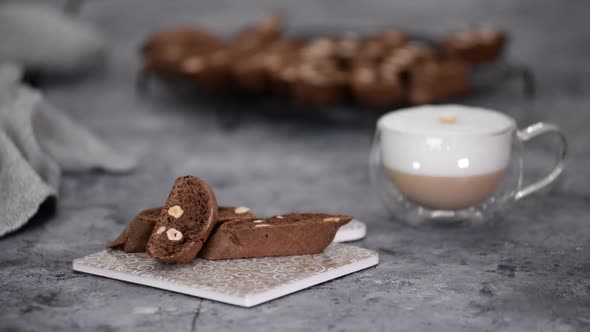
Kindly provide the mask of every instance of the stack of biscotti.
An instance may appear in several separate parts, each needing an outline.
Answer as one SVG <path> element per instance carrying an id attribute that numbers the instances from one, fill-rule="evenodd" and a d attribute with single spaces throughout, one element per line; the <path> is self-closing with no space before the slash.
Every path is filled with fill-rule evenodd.
<path id="1" fill-rule="evenodd" d="M 246 207 L 218 207 L 214 192 L 205 181 L 193 176 L 186 176 L 177 179 L 163 207 L 144 210 L 135 217 L 116 240 L 109 244 L 109 248 L 118 249 L 128 252 L 139 252 L 146 251 L 152 257 L 164 263 L 189 263 L 196 257 L 213 260 L 271 256 L 303 255 L 320 253 L 332 242 L 339 227 L 349 222 L 352 218 L 348 216 L 316 213 L 293 213 L 262 219 L 258 218 Z"/>
<path id="2" fill-rule="evenodd" d="M 282 17 L 267 16 L 237 33 L 233 39 L 225 40 L 202 28 L 186 26 L 168 29 L 154 35 L 146 41 L 143 51 L 145 61 L 144 70 L 165 77 L 181 77 L 189 79 L 200 89 L 206 92 L 232 92 L 254 95 L 274 95 L 301 104 L 320 106 L 348 103 L 354 103 L 368 108 L 385 109 L 404 103 L 419 104 L 435 102 L 468 92 L 470 88 L 470 74 L 472 65 L 487 63 L 497 60 L 503 53 L 507 40 L 506 33 L 488 28 L 471 28 L 451 34 L 438 42 L 429 44 L 411 38 L 406 31 L 396 28 L 389 28 L 364 36 L 352 33 L 296 38 L 283 34 L 284 24 Z"/>
<path id="3" fill-rule="evenodd" d="M 137 252 L 145 252 L 148 240 L 153 230 L 154 226 L 160 217 L 162 207 L 152 208 L 142 211 L 130 222 L 117 239 L 107 245 L 108 248 L 123 250 L 128 253 Z M 229 207 L 219 206 L 217 214 L 217 219 L 216 223 L 219 224 L 228 221 L 257 218 L 250 211 L 248 207 Z"/>

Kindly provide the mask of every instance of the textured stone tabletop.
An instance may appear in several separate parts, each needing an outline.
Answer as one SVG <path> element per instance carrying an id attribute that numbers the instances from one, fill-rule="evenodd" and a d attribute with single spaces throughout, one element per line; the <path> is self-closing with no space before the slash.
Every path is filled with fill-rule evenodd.
<path id="1" fill-rule="evenodd" d="M 0 330 L 199 331 L 239 330 L 244 331 L 314 330 L 355 331 L 589 331 L 590 325 L 590 152 L 587 145 L 590 140 L 590 32 L 587 21 L 589 1 L 521 1 L 421 0 L 405 3 L 381 0 L 353 1 L 277 1 L 263 0 L 207 1 L 137 1 L 105 0 L 87 3 L 80 15 L 102 27 L 113 43 L 111 64 L 99 74 L 76 81 L 49 82 L 45 88 L 51 100 L 114 145 L 140 158 L 141 168 L 130 174 L 113 176 L 99 173 L 66 175 L 56 215 L 48 220 L 34 220 L 29 227 L 0 240 Z M 197 22 L 227 34 L 267 10 L 286 9 L 294 27 L 315 26 L 346 27 L 392 24 L 424 32 L 442 31 L 471 22 L 484 22 L 502 26 L 512 33 L 513 40 L 508 59 L 532 66 L 540 82 L 533 117 L 556 123 L 566 130 L 571 144 L 567 173 L 554 190 L 521 202 L 505 220 L 479 228 L 432 229 L 408 227 L 386 216 L 367 186 L 366 164 L 372 126 L 355 126 L 295 120 L 271 121 L 265 117 L 246 115 L 237 130 L 221 131 L 216 115 L 218 104 L 177 98 L 165 89 L 156 89 L 143 98 L 134 94 L 134 75 L 138 65 L 137 48 L 144 36 L 161 27 L 182 22 Z M 262 215 L 298 209 L 348 213 L 368 223 L 368 237 L 355 245 L 381 251 L 379 266 L 332 281 L 250 309 L 246 309 L 71 271 L 72 259 L 101 250 L 106 242 L 111 241 L 138 210 L 162 204 L 176 175 L 194 174 L 207 180 L 216 189 L 220 203 L 246 205 Z M 529 176 L 540 176 L 553 162 L 548 144 L 533 144 L 527 156 Z M 509 89 L 471 99 L 467 102 L 509 110 L 518 108 L 519 97 Z"/>

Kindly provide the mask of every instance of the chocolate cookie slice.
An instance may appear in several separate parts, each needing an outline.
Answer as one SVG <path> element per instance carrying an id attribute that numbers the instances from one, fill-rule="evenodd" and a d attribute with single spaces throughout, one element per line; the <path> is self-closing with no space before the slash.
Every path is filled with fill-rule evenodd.
<path id="1" fill-rule="evenodd" d="M 200 89 L 206 92 L 219 92 L 227 89 L 230 85 L 230 54 L 228 48 L 223 47 L 205 52 L 189 55 L 180 63 L 180 70 L 183 75 L 188 78 Z"/>
<path id="2" fill-rule="evenodd" d="M 181 26 L 167 29 L 160 32 L 152 36 L 147 40 L 142 48 L 142 52 L 145 58 L 144 69 L 147 72 L 153 72 L 165 76 L 175 76 L 182 75 L 181 67 L 184 60 L 191 55 L 209 53 L 213 50 L 224 47 L 225 42 L 221 39 L 206 30 L 197 27 Z"/>
<path id="3" fill-rule="evenodd" d="M 152 257 L 162 262 L 169 263 L 188 263 L 193 260 L 213 229 L 217 219 L 217 204 L 215 196 L 212 190 L 206 182 L 194 176 L 185 176 L 177 179 L 161 212 L 160 217 L 153 230 L 147 245 L 147 253 Z"/>
<path id="4" fill-rule="evenodd" d="M 273 78 L 277 72 L 287 64 L 294 56 L 293 54 L 297 52 L 298 42 L 293 40 L 285 39 L 279 39 L 260 49 L 245 55 L 234 58 L 231 70 L 233 79 L 236 86 L 242 91 L 251 94 L 260 95 L 264 93 L 270 92 L 277 88 Z"/>
<path id="5" fill-rule="evenodd" d="M 438 61 L 430 61 L 414 66 L 410 72 L 410 84 L 408 100 L 413 104 L 426 104 L 436 102 L 452 96 L 460 95 L 469 91 L 470 87 L 470 65 L 464 61 L 452 59 Z"/>
<path id="6" fill-rule="evenodd" d="M 359 65 L 352 69 L 350 80 L 350 88 L 357 103 L 365 107 L 380 109 L 385 109 L 401 102 L 404 95 L 404 91 L 401 81 L 401 72 L 394 69 L 385 68 L 381 68 L 368 64 L 363 66 Z"/>
<path id="7" fill-rule="evenodd" d="M 491 62 L 499 58 L 503 53 L 507 39 L 506 33 L 490 28 L 474 28 L 467 30 L 461 31 L 453 35 L 442 41 L 441 48 L 444 55 L 451 57 L 457 57 L 466 61 L 472 64 Z"/>
<path id="8" fill-rule="evenodd" d="M 427 45 L 420 42 L 409 42 L 403 46 L 395 49 L 386 55 L 380 65 L 383 70 L 389 70 L 393 69 L 398 72 L 405 73 L 410 70 L 413 66 L 428 61 L 436 60 L 436 51 Z"/>
<path id="9" fill-rule="evenodd" d="M 108 248 L 119 249 L 127 253 L 138 252 L 145 252 L 146 248 L 146 245 L 151 234 L 154 226 L 159 219 L 162 207 L 157 208 L 153 208 L 141 211 L 127 226 L 117 239 L 107 245 Z"/>
<path id="10" fill-rule="evenodd" d="M 154 52 L 161 52 L 171 46 L 181 46 L 185 48 L 195 49 L 199 49 L 203 50 L 212 47 L 217 47 L 223 43 L 221 39 L 212 33 L 202 28 L 191 26 L 178 26 L 162 30 L 147 39 L 142 48 L 142 52 L 146 54 Z"/>
<path id="11" fill-rule="evenodd" d="M 346 73 L 339 68 L 335 60 L 326 58 L 327 59 L 306 60 L 297 67 L 296 78 L 294 83 L 291 87 L 291 96 L 296 103 L 314 106 L 324 106 L 337 104 L 344 101 L 346 94 L 346 89 L 347 77 Z"/>
<path id="12" fill-rule="evenodd" d="M 321 253 L 332 241 L 339 227 L 349 222 L 353 218 L 348 216 L 316 213 L 292 213 L 272 217 L 265 219 L 256 219 L 229 221 L 218 226 L 209 238 L 199 253 L 199 257 L 212 260 L 233 259 L 255 257 L 303 255 Z"/>
<path id="13" fill-rule="evenodd" d="M 238 33 L 232 41 L 231 46 L 235 54 L 239 54 L 243 55 L 253 51 L 258 50 L 280 38 L 284 24 L 282 17 L 275 15 L 269 15 L 262 18 L 253 25 L 247 27 Z"/>
<path id="14" fill-rule="evenodd" d="M 268 76 L 268 87 L 270 92 L 277 96 L 286 98 L 291 96 L 291 92 L 298 76 L 299 68 L 302 61 L 301 50 L 307 43 L 307 39 L 285 39 L 272 50 L 271 55 L 271 65 L 266 67 Z"/>
<path id="15" fill-rule="evenodd" d="M 241 90 L 248 93 L 258 95 L 267 91 L 268 87 L 268 72 L 267 67 L 274 65 L 273 62 L 279 61 L 278 57 L 267 51 L 262 50 L 234 60 L 232 64 L 231 71 L 232 77 L 237 87 Z"/>

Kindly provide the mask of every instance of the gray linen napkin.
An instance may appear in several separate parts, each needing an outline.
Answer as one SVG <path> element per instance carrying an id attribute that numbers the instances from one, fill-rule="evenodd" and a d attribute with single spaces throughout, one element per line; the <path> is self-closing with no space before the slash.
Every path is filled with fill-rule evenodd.
<path id="1" fill-rule="evenodd" d="M 135 160 L 130 156 L 116 152 L 83 127 L 73 121 L 45 100 L 40 92 L 21 84 L 22 68 L 14 64 L 0 64 L 0 237 L 24 225 L 37 211 L 40 205 L 50 197 L 57 197 L 62 171 L 85 171 L 96 169 L 114 172 L 130 171 L 135 165 Z"/>
<path id="2" fill-rule="evenodd" d="M 19 63 L 26 68 L 53 74 L 76 74 L 94 68 L 105 60 L 107 55 L 107 45 L 106 40 L 102 33 L 90 24 L 61 11 L 56 7 L 42 1 L 0 0 L 0 61 L 7 61 Z"/>

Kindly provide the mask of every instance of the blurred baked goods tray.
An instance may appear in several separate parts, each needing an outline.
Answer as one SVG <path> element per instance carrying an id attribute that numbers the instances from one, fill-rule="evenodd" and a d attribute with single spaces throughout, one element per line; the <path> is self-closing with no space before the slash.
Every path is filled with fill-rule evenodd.
<path id="1" fill-rule="evenodd" d="M 535 92 L 534 76 L 528 68 L 505 61 L 503 56 L 508 42 L 507 34 L 497 29 L 475 27 L 439 36 L 409 32 L 395 28 L 385 28 L 368 32 L 336 32 L 332 29 L 285 30 L 281 18 L 269 16 L 239 32 L 230 39 L 222 38 L 196 26 L 173 27 L 154 34 L 147 39 L 142 48 L 144 63 L 137 82 L 138 90 L 145 96 L 154 95 L 154 85 L 164 86 L 176 98 L 200 104 L 198 110 L 213 110 L 225 127 L 237 126 L 246 116 L 259 115 L 277 120 L 299 120 L 359 125 L 363 122 L 372 123 L 383 112 L 412 105 L 457 102 L 508 86 L 519 90 L 523 100 L 533 100 Z"/>

